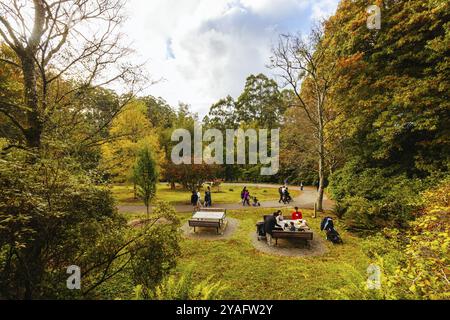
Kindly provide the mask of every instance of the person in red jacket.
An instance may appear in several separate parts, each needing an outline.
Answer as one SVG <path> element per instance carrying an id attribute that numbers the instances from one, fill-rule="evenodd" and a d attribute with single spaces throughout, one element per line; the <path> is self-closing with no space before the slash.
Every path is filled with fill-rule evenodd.
<path id="1" fill-rule="evenodd" d="M 303 219 L 302 214 L 301 210 L 300 212 L 298 208 L 299 207 L 295 207 L 295 211 L 292 214 L 292 220 L 301 220 Z"/>

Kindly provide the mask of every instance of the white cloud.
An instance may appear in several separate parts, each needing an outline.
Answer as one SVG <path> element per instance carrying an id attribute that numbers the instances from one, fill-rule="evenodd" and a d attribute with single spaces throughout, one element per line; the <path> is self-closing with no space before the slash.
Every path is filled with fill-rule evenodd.
<path id="1" fill-rule="evenodd" d="M 165 80 L 149 88 L 147 94 L 164 97 L 170 104 L 175 105 L 180 101 L 191 104 L 193 110 L 203 115 L 207 113 L 210 105 L 229 94 L 235 97 L 242 91 L 245 79 L 249 74 L 261 72 L 271 74 L 265 67 L 269 60 L 271 47 L 279 33 L 289 31 L 294 32 L 301 29 L 306 33 L 313 20 L 330 14 L 335 10 L 338 0 L 179 0 L 129 0 L 127 6 L 129 19 L 125 26 L 124 32 L 133 40 L 133 46 L 142 58 L 149 61 L 148 68 L 153 78 L 164 78 Z"/>

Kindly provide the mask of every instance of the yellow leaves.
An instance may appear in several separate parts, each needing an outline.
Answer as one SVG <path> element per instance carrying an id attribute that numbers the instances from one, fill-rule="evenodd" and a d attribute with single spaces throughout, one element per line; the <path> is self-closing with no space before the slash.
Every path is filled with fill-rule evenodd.
<path id="1" fill-rule="evenodd" d="M 130 178 L 134 167 L 138 151 L 148 146 L 154 155 L 159 168 L 164 161 L 165 157 L 164 151 L 160 148 L 159 137 L 146 115 L 146 107 L 144 103 L 139 101 L 133 101 L 126 106 L 114 120 L 109 133 L 113 139 L 111 142 L 102 146 L 102 158 L 101 165 L 103 169 L 108 171 L 122 180 Z"/>

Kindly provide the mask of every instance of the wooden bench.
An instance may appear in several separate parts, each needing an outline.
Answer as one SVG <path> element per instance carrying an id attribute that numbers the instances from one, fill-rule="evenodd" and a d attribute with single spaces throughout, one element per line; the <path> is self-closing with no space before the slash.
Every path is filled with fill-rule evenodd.
<path id="1" fill-rule="evenodd" d="M 189 227 L 193 227 L 195 233 L 195 228 L 198 227 L 212 228 L 216 228 L 217 233 L 219 234 L 219 229 L 221 228 L 222 224 L 220 221 L 200 220 L 195 219 L 191 219 L 187 222 L 189 223 Z"/>
<path id="2" fill-rule="evenodd" d="M 276 242 L 276 246 L 277 244 L 277 240 L 280 239 L 299 239 L 303 240 L 306 244 L 308 244 L 308 240 L 313 240 L 313 232 L 309 231 L 291 231 L 273 230 L 272 233 L 272 238 L 274 238 Z"/>

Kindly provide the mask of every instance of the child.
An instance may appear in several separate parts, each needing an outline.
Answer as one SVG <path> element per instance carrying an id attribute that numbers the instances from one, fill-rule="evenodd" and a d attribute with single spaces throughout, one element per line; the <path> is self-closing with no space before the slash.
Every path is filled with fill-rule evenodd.
<path id="1" fill-rule="evenodd" d="M 253 197 L 253 206 L 260 206 L 260 204 L 256 197 L 257 196 Z"/>
<path id="2" fill-rule="evenodd" d="M 289 231 L 296 231 L 296 229 L 293 221 L 291 221 L 290 224 Z"/>

